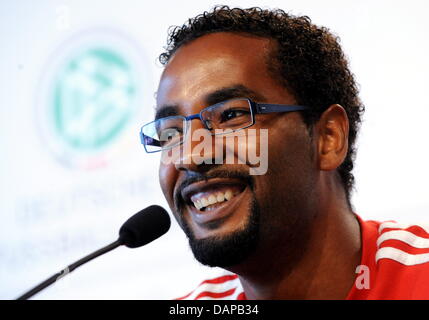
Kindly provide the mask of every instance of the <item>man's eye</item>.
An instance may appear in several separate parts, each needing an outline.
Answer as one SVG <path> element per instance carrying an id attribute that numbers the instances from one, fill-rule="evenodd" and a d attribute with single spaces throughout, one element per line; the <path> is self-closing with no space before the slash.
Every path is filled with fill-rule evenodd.
<path id="1" fill-rule="evenodd" d="M 167 128 L 165 129 L 164 129 L 159 133 L 160 141 L 169 141 L 179 137 L 182 135 L 182 130 L 179 128 Z"/>
<path id="2" fill-rule="evenodd" d="M 229 110 L 225 110 L 221 115 L 221 121 L 223 122 L 231 120 L 235 118 L 246 116 L 250 115 L 248 110 L 236 109 L 227 109 Z"/>

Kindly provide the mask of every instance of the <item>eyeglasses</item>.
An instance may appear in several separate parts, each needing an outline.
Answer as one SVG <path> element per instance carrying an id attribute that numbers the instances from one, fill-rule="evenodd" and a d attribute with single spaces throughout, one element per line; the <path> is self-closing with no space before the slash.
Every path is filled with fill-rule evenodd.
<path id="1" fill-rule="evenodd" d="M 255 114 L 262 114 L 278 112 L 288 112 L 301 111 L 309 108 L 305 106 L 257 103 L 249 99 L 242 98 L 224 101 L 208 107 L 200 111 L 200 113 L 187 116 L 171 116 L 158 119 L 142 126 L 140 133 L 141 142 L 147 153 L 152 153 L 157 152 L 175 147 L 183 143 L 190 128 L 191 121 L 195 119 L 199 119 L 207 130 L 211 131 L 212 135 L 230 133 L 247 128 L 255 124 Z M 219 133 L 215 132 L 216 129 L 221 129 Z"/>

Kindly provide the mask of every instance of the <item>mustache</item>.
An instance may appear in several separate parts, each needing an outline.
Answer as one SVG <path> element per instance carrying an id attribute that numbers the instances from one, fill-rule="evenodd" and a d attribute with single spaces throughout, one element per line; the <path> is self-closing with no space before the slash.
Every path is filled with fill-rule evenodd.
<path id="1" fill-rule="evenodd" d="M 207 181 L 211 179 L 218 178 L 227 178 L 240 180 L 249 186 L 252 191 L 254 188 L 254 177 L 245 171 L 241 171 L 237 170 L 231 171 L 217 169 L 212 171 L 204 173 L 192 172 L 188 172 L 186 176 L 176 189 L 174 196 L 175 204 L 177 212 L 181 214 L 181 209 L 184 205 L 183 200 L 181 194 L 182 190 L 188 186 L 194 183 L 202 181 Z"/>

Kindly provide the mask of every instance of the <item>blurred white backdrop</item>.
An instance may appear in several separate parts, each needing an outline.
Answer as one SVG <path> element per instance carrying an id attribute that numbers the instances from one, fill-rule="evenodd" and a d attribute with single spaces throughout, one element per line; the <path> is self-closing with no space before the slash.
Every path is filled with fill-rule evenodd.
<path id="1" fill-rule="evenodd" d="M 153 117 L 154 94 L 162 68 L 156 60 L 166 42 L 168 26 L 180 24 L 220 2 L 206 0 L 192 1 L 87 1 L 79 0 L 59 1 L 1 0 L 0 5 L 0 248 L 0 299 L 13 299 L 31 287 L 75 260 L 115 239 L 120 225 L 128 216 L 153 203 L 167 206 L 159 187 L 157 177 L 158 157 L 145 154 L 138 137 L 139 126 Z M 353 198 L 354 209 L 365 219 L 428 220 L 429 200 L 427 189 L 429 154 L 427 150 L 429 103 L 426 96 L 429 70 L 428 3 L 424 1 L 343 1 L 261 0 L 257 1 L 227 1 L 228 5 L 281 8 L 294 14 L 311 16 L 314 23 L 326 26 L 339 36 L 361 89 L 361 97 L 366 106 L 356 162 L 356 191 Z M 195 263 L 182 232 L 173 220 L 172 229 L 166 236 L 141 249 L 120 248 L 84 266 L 35 297 L 39 299 L 169 299 L 183 295 L 192 289 L 208 274 L 218 272 Z M 94 103 L 100 113 L 111 107 L 115 111 L 106 118 L 72 109 L 75 101 L 88 105 Z M 94 98 L 96 89 L 104 93 Z"/>

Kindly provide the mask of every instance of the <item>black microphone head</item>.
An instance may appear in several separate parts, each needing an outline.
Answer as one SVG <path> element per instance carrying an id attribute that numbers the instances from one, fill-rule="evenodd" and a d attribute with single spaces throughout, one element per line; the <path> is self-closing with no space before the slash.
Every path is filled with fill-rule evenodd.
<path id="1" fill-rule="evenodd" d="M 170 218 L 165 209 L 157 205 L 152 205 L 138 212 L 128 219 L 122 226 L 119 231 L 119 240 L 125 245 L 130 248 L 136 248 L 147 244 L 165 234 L 170 229 Z"/>

